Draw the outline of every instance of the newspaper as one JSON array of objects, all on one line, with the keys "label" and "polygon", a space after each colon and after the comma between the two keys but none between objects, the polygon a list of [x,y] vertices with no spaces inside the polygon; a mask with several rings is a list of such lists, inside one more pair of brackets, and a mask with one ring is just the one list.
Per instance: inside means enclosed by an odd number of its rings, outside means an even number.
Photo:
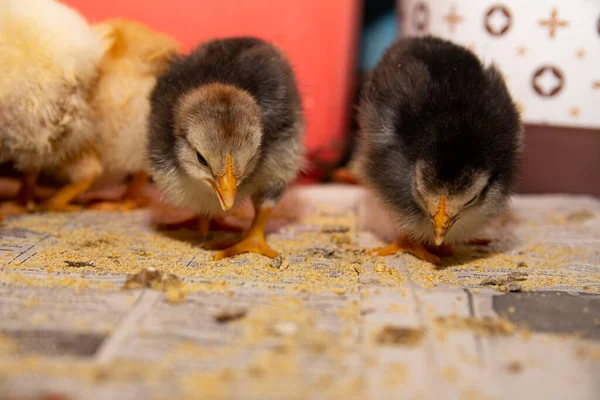
[{"label": "newspaper", "polygon": [[[443,266],[435,267],[406,254],[387,257],[370,256],[365,250],[383,244],[398,234],[385,212],[365,189],[341,186],[298,187],[289,193],[282,206],[294,204],[294,219],[281,218],[270,223],[269,244],[283,254],[277,261],[250,254],[215,263],[194,231],[160,232],[153,228],[148,210],[119,213],[87,212],[13,217],[3,221],[0,237],[0,399],[302,399],[517,399],[521,398],[572,399],[600,399],[600,201],[589,197],[553,196],[516,196],[509,212],[484,232],[493,242],[488,246],[458,246],[454,255],[443,258]],[[184,297],[172,301],[168,292],[149,288],[124,290],[127,277],[152,267],[180,278]],[[247,218],[234,221],[247,227]]]}]

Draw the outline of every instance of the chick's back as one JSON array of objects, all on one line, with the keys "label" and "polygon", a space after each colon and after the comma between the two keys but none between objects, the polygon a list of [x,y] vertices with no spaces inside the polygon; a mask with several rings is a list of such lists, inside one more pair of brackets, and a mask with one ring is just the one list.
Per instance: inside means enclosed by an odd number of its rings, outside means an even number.
[{"label": "chick's back", "polygon": [[385,157],[395,157],[396,164],[407,171],[420,159],[434,166],[437,182],[455,182],[467,170],[484,169],[496,173],[495,179],[504,180],[508,189],[515,178],[517,155],[521,140],[521,132],[519,115],[499,71],[494,67],[485,68],[474,54],[464,48],[443,40],[431,37],[400,40],[389,48],[376,68],[372,72],[363,90],[359,118],[361,126],[364,147],[369,154],[366,158],[372,167],[362,168],[369,181],[382,181],[388,178],[377,168],[372,168],[373,164]]},{"label": "chick's back", "polygon": [[[203,85],[218,83],[234,86],[249,93],[262,110],[263,145],[288,139],[295,139],[295,130],[289,128],[302,121],[301,106],[293,72],[284,55],[273,46],[260,39],[248,37],[235,37],[212,41],[198,47],[187,56],[183,56],[173,62],[168,72],[159,79],[151,97],[152,111],[150,119],[150,158],[152,163],[168,168],[176,163],[173,119],[174,109],[179,98],[187,92]],[[263,147],[263,151],[269,151],[268,147]]]},{"label": "chick's back", "polygon": [[100,37],[94,33],[85,19],[74,10],[54,0],[3,0],[0,5],[0,159],[16,161],[17,166],[58,164],[65,158],[79,153],[80,148],[93,140],[93,131],[89,118],[90,110],[87,101],[88,93],[97,78],[97,66],[103,54],[103,44]]}]

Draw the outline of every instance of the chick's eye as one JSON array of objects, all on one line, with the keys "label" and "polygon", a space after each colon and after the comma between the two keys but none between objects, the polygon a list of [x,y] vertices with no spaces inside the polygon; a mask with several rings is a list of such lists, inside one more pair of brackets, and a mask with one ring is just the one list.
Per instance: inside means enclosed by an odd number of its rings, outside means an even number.
[{"label": "chick's eye", "polygon": [[478,200],[479,196],[479,194],[476,195],[470,200],[466,203],[464,207],[467,207],[472,205]]},{"label": "chick's eye", "polygon": [[208,164],[205,158],[197,151],[196,152],[196,156],[199,163],[205,166],[209,165]]}]

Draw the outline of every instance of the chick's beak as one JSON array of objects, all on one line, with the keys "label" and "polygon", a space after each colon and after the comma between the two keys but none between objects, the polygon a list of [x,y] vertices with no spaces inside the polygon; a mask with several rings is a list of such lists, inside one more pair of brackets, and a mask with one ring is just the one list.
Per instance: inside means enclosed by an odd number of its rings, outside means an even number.
[{"label": "chick's beak", "polygon": [[443,194],[440,199],[438,208],[437,213],[433,215],[432,219],[432,223],[434,228],[434,239],[437,246],[440,246],[443,242],[448,231],[454,222],[455,220],[448,215],[446,208],[446,204],[447,196]]},{"label": "chick's beak", "polygon": [[221,206],[224,211],[230,210],[234,206],[237,187],[237,179],[233,172],[232,158],[229,153],[227,156],[225,170],[218,179],[217,182],[213,187],[219,199]]}]

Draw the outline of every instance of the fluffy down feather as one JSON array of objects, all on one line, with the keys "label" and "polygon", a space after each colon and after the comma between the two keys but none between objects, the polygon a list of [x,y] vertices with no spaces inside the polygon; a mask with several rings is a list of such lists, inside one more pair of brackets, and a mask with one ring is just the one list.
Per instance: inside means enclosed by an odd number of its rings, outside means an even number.
[{"label": "fluffy down feather", "polygon": [[54,0],[1,0],[0,5],[0,161],[13,161],[16,167],[23,170],[54,168],[79,157],[82,153],[93,151],[93,143],[98,139],[90,119],[91,115],[88,100],[90,91],[96,83],[99,63],[103,54],[103,42],[94,33],[84,18],[72,9]]},{"label": "fluffy down feather", "polygon": [[106,56],[100,64],[100,78],[91,102],[96,130],[100,138],[98,148],[104,169],[107,174],[116,173],[133,173],[147,170],[146,144],[147,140],[147,122],[150,110],[149,96],[156,83],[157,76],[166,70],[171,59],[177,54],[178,44],[174,39],[154,31],[139,23],[127,20],[109,20],[93,27],[106,30],[112,42]]}]

